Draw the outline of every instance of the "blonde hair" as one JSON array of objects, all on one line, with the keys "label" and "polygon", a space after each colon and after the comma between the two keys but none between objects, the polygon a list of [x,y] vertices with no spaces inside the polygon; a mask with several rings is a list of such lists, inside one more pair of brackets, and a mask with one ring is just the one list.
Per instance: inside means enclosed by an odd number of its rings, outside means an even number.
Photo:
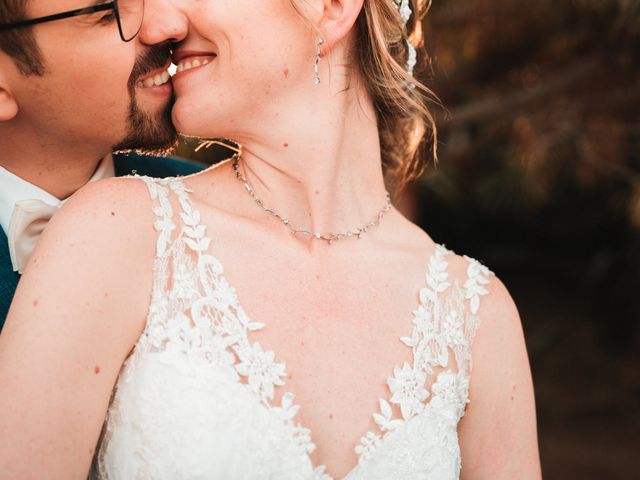
[{"label": "blonde hair", "polygon": [[364,0],[364,5],[355,25],[355,40],[351,56],[354,65],[360,70],[362,82],[372,100],[378,123],[383,169],[388,188],[396,193],[423,174],[430,160],[437,161],[437,130],[434,117],[429,108],[429,104],[440,104],[431,90],[407,72],[406,68],[409,55],[407,41],[417,48],[419,65],[426,59],[423,42],[422,21],[431,4],[431,0],[410,0],[413,14],[406,25],[394,0]]}]

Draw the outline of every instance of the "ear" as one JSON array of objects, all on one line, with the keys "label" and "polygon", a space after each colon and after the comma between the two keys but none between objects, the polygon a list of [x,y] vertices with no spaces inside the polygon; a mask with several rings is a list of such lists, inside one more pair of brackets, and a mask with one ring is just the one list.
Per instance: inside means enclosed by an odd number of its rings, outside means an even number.
[{"label": "ear", "polygon": [[17,115],[19,108],[16,100],[11,91],[9,79],[6,70],[0,62],[0,122],[4,121],[8,121],[12,119]]},{"label": "ear", "polygon": [[17,103],[14,98],[8,90],[0,85],[0,122],[4,121],[8,121],[12,119],[17,115],[18,111],[18,107]]},{"label": "ear", "polygon": [[322,17],[318,19],[317,26],[323,37],[324,42],[322,48],[322,53],[325,54],[330,51],[338,44],[347,38],[354,27],[355,23],[363,8],[364,0],[322,0],[323,7],[323,12]]}]

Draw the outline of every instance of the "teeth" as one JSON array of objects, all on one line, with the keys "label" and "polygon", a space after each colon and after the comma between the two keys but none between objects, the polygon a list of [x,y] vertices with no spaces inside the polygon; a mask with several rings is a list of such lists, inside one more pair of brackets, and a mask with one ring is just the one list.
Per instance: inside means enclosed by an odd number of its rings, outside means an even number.
[{"label": "teeth", "polygon": [[150,88],[155,86],[159,86],[163,85],[167,83],[171,77],[168,71],[165,70],[161,73],[156,74],[155,76],[146,78],[146,79],[137,82],[136,85],[139,88]]},{"label": "teeth", "polygon": [[155,86],[160,86],[164,84],[169,80],[170,77],[169,72],[165,71],[153,77],[153,81]]},{"label": "teeth", "polygon": [[176,70],[176,74],[194,68],[206,65],[212,62],[210,58],[197,58],[190,60],[184,60],[178,63]]}]

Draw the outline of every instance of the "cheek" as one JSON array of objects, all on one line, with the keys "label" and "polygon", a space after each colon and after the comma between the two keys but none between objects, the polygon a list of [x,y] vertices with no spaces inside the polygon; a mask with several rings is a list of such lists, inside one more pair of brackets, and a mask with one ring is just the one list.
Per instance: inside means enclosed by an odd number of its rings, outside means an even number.
[{"label": "cheek", "polygon": [[133,65],[133,59],[113,55],[109,56],[103,55],[98,56],[93,53],[85,53],[81,52],[75,55],[59,59],[51,73],[52,77],[56,79],[58,88],[74,99],[76,104],[81,103],[89,109],[104,109],[111,110],[115,107],[119,109],[129,104],[130,100],[128,84]]}]

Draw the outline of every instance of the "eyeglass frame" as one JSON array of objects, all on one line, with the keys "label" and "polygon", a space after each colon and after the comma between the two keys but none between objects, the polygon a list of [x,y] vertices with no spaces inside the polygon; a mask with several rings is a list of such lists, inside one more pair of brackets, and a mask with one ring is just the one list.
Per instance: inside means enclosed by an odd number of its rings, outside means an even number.
[{"label": "eyeglass frame", "polygon": [[[123,42],[131,42],[138,34],[142,25],[142,20],[137,32],[131,38],[126,39],[123,31],[119,9],[117,0],[113,0],[109,2],[101,4],[72,10],[55,14],[20,21],[6,24],[0,24],[0,32],[7,31],[16,28],[21,28],[49,22],[98,12],[102,11],[113,10],[115,14],[118,26],[120,36]],[[144,0],[141,0],[143,7],[143,19],[144,17]]]}]

